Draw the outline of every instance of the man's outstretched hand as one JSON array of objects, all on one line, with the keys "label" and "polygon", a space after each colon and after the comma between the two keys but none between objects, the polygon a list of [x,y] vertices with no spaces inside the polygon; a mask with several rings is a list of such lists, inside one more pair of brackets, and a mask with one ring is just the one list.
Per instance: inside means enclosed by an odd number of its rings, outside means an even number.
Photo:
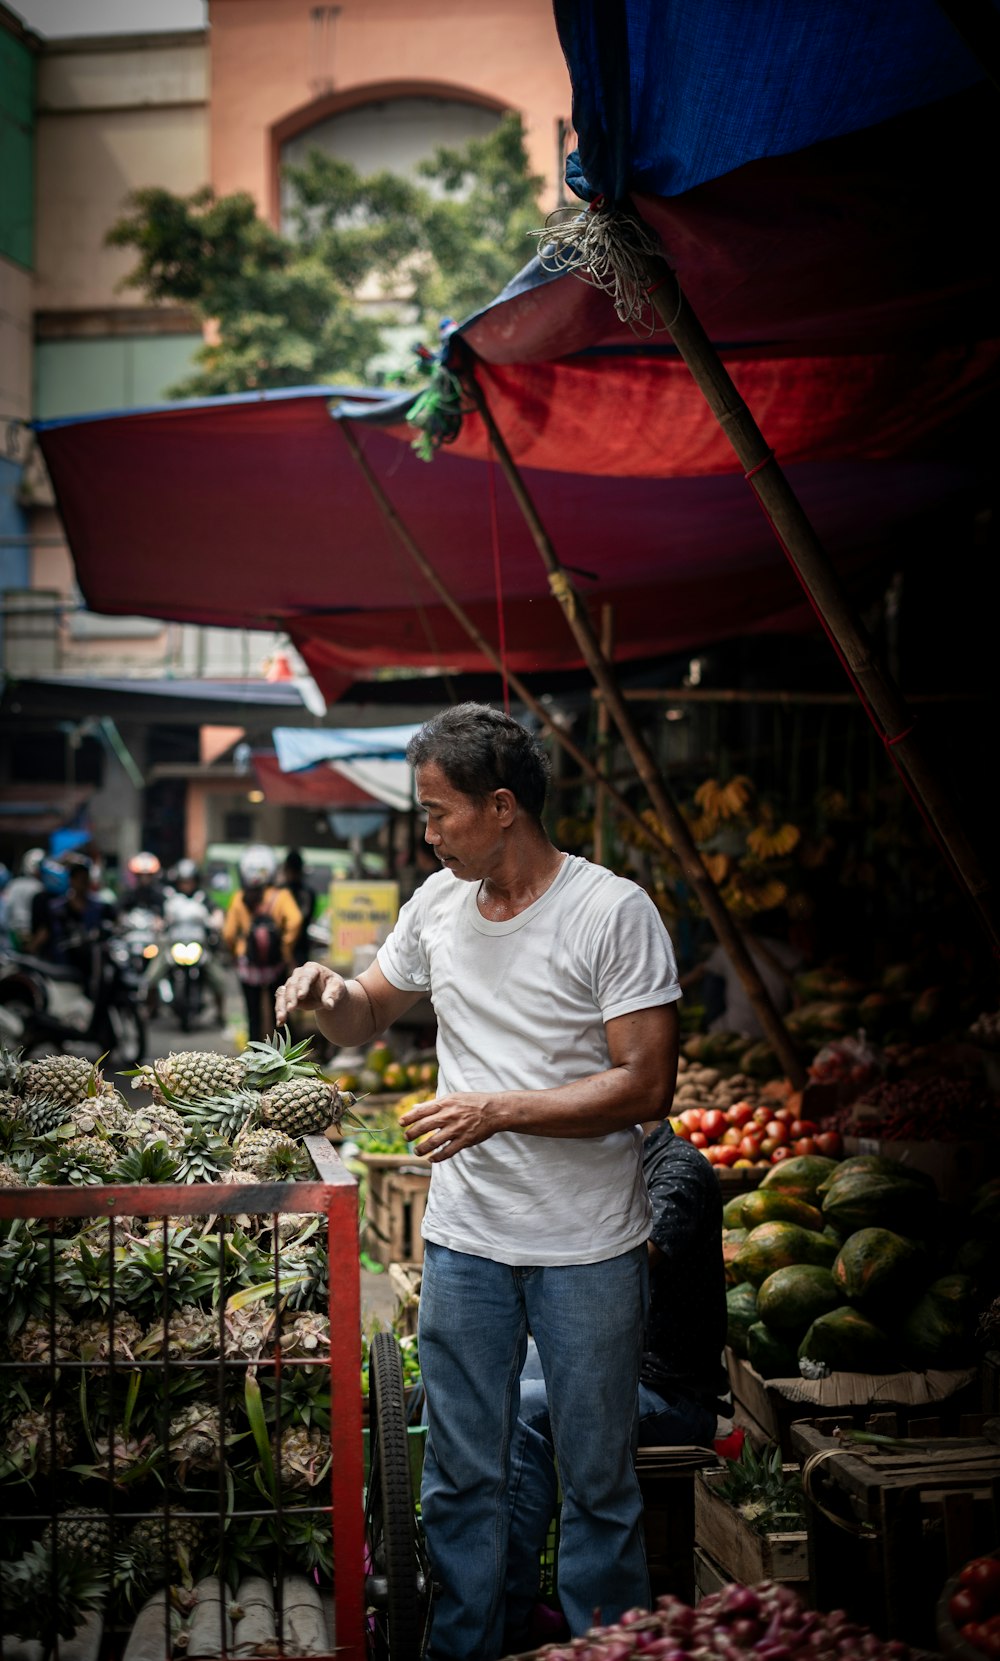
[{"label": "man's outstretched hand", "polygon": [[316,962],[308,962],[293,970],[288,979],[276,989],[275,1002],[276,1019],[279,1026],[285,1023],[293,1012],[336,1012],[349,998],[346,980],[327,966]]}]

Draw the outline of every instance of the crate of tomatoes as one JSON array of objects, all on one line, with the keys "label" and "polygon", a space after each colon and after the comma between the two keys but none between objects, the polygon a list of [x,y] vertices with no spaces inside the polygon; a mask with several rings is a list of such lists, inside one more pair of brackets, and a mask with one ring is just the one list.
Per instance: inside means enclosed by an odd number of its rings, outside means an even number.
[{"label": "crate of tomatoes", "polygon": [[983,1657],[1000,1657],[1000,1553],[994,1552],[972,1559],[946,1583],[938,1605],[936,1622],[938,1642],[944,1655],[959,1657],[963,1661],[982,1661]]},{"label": "crate of tomatoes", "polygon": [[838,1160],[843,1154],[843,1142],[839,1131],[822,1129],[815,1121],[803,1116],[802,1096],[790,1089],[781,1103],[737,1100],[728,1107],[686,1107],[670,1120],[675,1132],[700,1149],[712,1164],[724,1169],[764,1171],[788,1158],[818,1154]]}]

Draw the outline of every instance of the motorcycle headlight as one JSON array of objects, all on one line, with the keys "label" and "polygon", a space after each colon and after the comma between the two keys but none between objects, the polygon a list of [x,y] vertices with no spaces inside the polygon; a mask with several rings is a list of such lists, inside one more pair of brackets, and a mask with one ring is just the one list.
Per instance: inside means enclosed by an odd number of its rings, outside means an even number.
[{"label": "motorcycle headlight", "polygon": [[180,966],[189,967],[198,963],[203,953],[203,946],[198,942],[174,942],[170,949],[172,961]]}]

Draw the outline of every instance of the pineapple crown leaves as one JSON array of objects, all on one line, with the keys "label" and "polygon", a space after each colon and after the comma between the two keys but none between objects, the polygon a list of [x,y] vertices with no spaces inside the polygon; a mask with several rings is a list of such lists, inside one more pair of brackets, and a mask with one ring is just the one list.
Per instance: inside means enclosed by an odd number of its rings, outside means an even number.
[{"label": "pineapple crown leaves", "polygon": [[185,1184],[215,1181],[233,1164],[234,1152],[228,1141],[205,1126],[195,1126],[186,1135],[182,1144],[174,1150],[178,1179]]},{"label": "pineapple crown leaves", "polygon": [[218,1135],[230,1140],[249,1124],[257,1109],[258,1099],[256,1092],[241,1088],[221,1094],[182,1099],[161,1083],[160,1087],[169,1103],[174,1107],[186,1125],[213,1131]]},{"label": "pineapple crown leaves", "polygon": [[322,1077],[319,1065],[306,1059],[313,1045],[311,1036],[292,1044],[289,1027],[285,1026],[280,1033],[275,1033],[267,1040],[251,1040],[246,1046],[239,1059],[245,1070],[248,1080],[254,1088],[261,1089],[295,1078]]},{"label": "pineapple crown leaves", "polygon": [[180,1168],[178,1156],[169,1148],[165,1139],[156,1139],[138,1147],[129,1149],[121,1156],[108,1178],[109,1183],[143,1185],[169,1183],[178,1180]]},{"label": "pineapple crown leaves", "polygon": [[108,1586],[107,1575],[80,1550],[62,1548],[55,1555],[37,1542],[21,1559],[0,1565],[2,1580],[2,1604],[11,1627],[22,1640],[37,1639],[48,1652],[57,1638],[71,1639],[86,1612],[102,1607]]},{"label": "pineapple crown leaves", "polygon": [[0,1222],[0,1330],[6,1329],[7,1337],[13,1337],[30,1317],[43,1314],[47,1308],[47,1282],[49,1262],[49,1236],[30,1220],[14,1218]]},{"label": "pineapple crown leaves", "polygon": [[774,1527],[776,1518],[800,1518],[803,1514],[802,1486],[798,1473],[784,1471],[780,1446],[769,1445],[757,1453],[747,1438],[738,1459],[725,1459],[726,1474],[715,1491],[731,1505],[738,1509],[755,1530],[765,1532]]},{"label": "pineapple crown leaves", "polygon": [[21,1050],[12,1050],[7,1046],[0,1043],[0,1091],[8,1091],[14,1095],[19,1091],[23,1067]]}]

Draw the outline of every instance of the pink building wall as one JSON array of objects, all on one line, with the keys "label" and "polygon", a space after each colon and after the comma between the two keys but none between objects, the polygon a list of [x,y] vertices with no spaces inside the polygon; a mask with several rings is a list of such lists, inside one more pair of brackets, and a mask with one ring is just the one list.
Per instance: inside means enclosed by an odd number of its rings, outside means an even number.
[{"label": "pink building wall", "polygon": [[571,92],[549,0],[342,0],[339,6],[317,7],[312,0],[210,0],[210,158],[212,184],[219,195],[246,189],[275,223],[278,215],[278,154],[281,143],[316,121],[370,100],[422,94],[464,99],[491,108],[516,110],[523,117],[532,169],[546,179],[545,208],[555,205],[557,182],[557,123],[571,119]]}]

